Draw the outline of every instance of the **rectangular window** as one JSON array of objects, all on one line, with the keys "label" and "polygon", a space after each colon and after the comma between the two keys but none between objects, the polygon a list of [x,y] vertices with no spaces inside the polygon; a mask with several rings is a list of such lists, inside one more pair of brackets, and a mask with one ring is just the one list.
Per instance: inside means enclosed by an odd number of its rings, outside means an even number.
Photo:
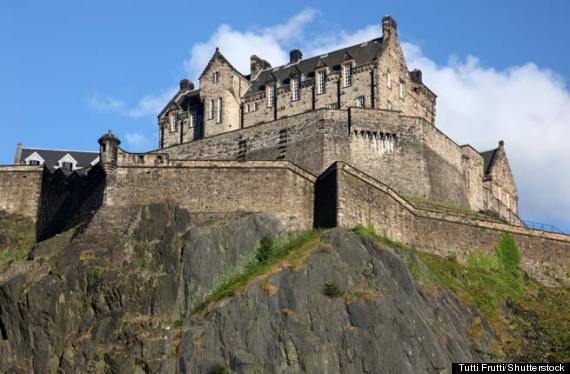
[{"label": "rectangular window", "polygon": [[171,114],[170,119],[170,131],[173,132],[177,131],[177,118],[176,114]]},{"label": "rectangular window", "polygon": [[36,160],[30,160],[29,159],[28,164],[34,166],[38,166],[40,165],[40,161]]},{"label": "rectangular window", "polygon": [[364,107],[365,105],[365,98],[364,96],[360,96],[356,98],[356,106],[359,107]]},{"label": "rectangular window", "polygon": [[405,87],[403,82],[400,82],[399,87],[399,98],[402,99],[404,98],[404,95]]},{"label": "rectangular window", "polygon": [[210,120],[212,120],[214,117],[215,110],[214,105],[214,100],[212,99],[209,100],[208,118]]},{"label": "rectangular window", "polygon": [[258,104],[259,103],[255,102],[253,104],[253,111],[257,111],[258,109]]},{"label": "rectangular window", "polygon": [[221,97],[217,99],[216,123],[221,123],[222,121],[222,99]]},{"label": "rectangular window", "polygon": [[219,72],[214,72],[212,75],[212,80],[214,83],[218,83],[219,79]]},{"label": "rectangular window", "polygon": [[324,93],[325,91],[325,85],[326,79],[325,72],[323,71],[317,73],[317,93],[320,94]]},{"label": "rectangular window", "polygon": [[301,96],[300,79],[301,78],[295,78],[291,80],[292,100],[294,101],[299,100]]},{"label": "rectangular window", "polygon": [[195,127],[197,124],[197,112],[198,111],[194,110],[190,112],[190,127]]},{"label": "rectangular window", "polygon": [[389,71],[387,74],[386,80],[387,78],[387,88],[391,89],[392,87],[391,74]]},{"label": "rectangular window", "polygon": [[352,75],[351,66],[350,64],[346,64],[344,65],[343,66],[343,86],[346,87],[351,86],[352,84]]},{"label": "rectangular window", "polygon": [[387,103],[387,109],[389,110],[393,110],[393,106],[391,102],[389,100]]},{"label": "rectangular window", "polygon": [[269,107],[273,107],[275,104],[275,86],[273,85],[267,87],[267,106]]}]

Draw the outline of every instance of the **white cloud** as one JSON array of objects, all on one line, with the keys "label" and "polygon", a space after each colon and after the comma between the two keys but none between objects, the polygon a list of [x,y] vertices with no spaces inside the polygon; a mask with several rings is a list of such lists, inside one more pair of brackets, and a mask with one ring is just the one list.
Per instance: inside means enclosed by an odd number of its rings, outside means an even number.
[{"label": "white cloud", "polygon": [[172,88],[155,95],[148,95],[141,98],[137,104],[129,108],[123,101],[107,96],[102,97],[98,95],[91,96],[88,100],[88,105],[95,110],[102,112],[116,112],[129,117],[136,118],[152,116],[156,116],[159,113],[178,90],[176,88]]},{"label": "white cloud", "polygon": [[135,151],[143,151],[147,150],[152,147],[152,143],[145,135],[136,132],[132,133],[128,131],[125,135],[125,138],[130,150]]},{"label": "white cloud", "polygon": [[564,164],[570,157],[570,148],[565,143],[570,137],[570,94],[563,79],[551,71],[529,63],[500,70],[482,66],[477,57],[469,56],[463,60],[452,58],[447,64],[439,65],[424,55],[421,49],[409,43],[403,43],[409,68],[422,68],[425,83],[438,94],[437,113],[437,126],[459,143],[470,143],[481,151],[495,147],[499,139],[505,140],[507,153],[519,190],[522,215],[533,219],[565,222],[570,227],[570,167]]},{"label": "white cloud", "polygon": [[137,117],[152,116],[156,116],[164,107],[179,89],[174,88],[170,88],[172,89],[165,90],[160,93],[156,95],[149,95],[144,97],[139,100],[138,104],[134,107],[125,111],[124,110],[124,114],[130,117],[139,118]]},{"label": "white cloud", "polygon": [[97,111],[106,112],[118,111],[122,109],[124,105],[124,103],[118,100],[114,99],[110,97],[103,97],[97,94],[91,96],[88,100],[88,105]]},{"label": "white cloud", "polygon": [[185,61],[184,65],[188,74],[193,80],[197,79],[213,54],[216,47],[220,47],[220,51],[242,74],[249,74],[249,68],[250,56],[255,54],[271,63],[275,66],[285,64],[288,60],[288,52],[286,48],[287,44],[293,41],[302,40],[304,27],[318,16],[318,11],[307,9],[294,16],[285,23],[259,30],[239,31],[228,25],[221,25],[208,41],[196,44],[192,47],[189,59]]},{"label": "white cloud", "polygon": [[307,44],[308,50],[308,55],[311,56],[318,55],[330,51],[357,44],[380,37],[382,33],[380,25],[370,25],[364,28],[351,33],[349,33],[343,30],[338,30],[333,33],[327,33],[313,37]]}]

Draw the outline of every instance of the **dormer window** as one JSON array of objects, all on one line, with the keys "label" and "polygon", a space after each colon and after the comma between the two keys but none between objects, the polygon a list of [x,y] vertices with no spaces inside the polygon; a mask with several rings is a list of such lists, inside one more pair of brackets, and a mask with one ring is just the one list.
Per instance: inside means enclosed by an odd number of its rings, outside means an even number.
[{"label": "dormer window", "polygon": [[177,131],[177,117],[175,113],[172,113],[170,116],[170,132],[174,132]]},{"label": "dormer window", "polygon": [[215,110],[214,105],[214,101],[215,100],[211,99],[209,101],[208,115],[208,119],[211,120],[214,118]]},{"label": "dormer window", "polygon": [[194,127],[197,126],[197,112],[196,110],[192,110],[191,112],[190,110],[190,127]]},{"label": "dormer window", "polygon": [[317,94],[321,94],[325,92],[325,88],[326,76],[325,71],[321,71],[317,72]]},{"label": "dormer window", "polygon": [[35,166],[39,166],[41,164],[39,160],[29,160],[28,163],[28,165]]},{"label": "dormer window", "polygon": [[217,100],[216,117],[216,123],[221,123],[222,121],[222,99],[220,96]]},{"label": "dormer window", "polygon": [[271,85],[267,87],[267,106],[269,107],[273,107],[275,104],[275,85]]},{"label": "dormer window", "polygon": [[352,75],[351,64],[347,63],[342,65],[343,83],[343,87],[348,87],[352,85]]},{"label": "dormer window", "polygon": [[300,81],[300,77],[296,77],[291,80],[291,81],[292,101],[296,101],[300,99],[301,95]]},{"label": "dormer window", "polygon": [[61,165],[61,169],[68,171],[72,171],[73,169],[73,163],[71,162],[62,162]]},{"label": "dormer window", "polygon": [[219,72],[214,72],[212,75],[212,79],[213,83],[218,83],[219,81]]}]

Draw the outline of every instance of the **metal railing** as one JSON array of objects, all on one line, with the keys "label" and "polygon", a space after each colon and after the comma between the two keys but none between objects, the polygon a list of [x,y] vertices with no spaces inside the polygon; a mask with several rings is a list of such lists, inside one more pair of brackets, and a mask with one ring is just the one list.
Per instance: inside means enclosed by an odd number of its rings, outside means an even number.
[{"label": "metal railing", "polygon": [[563,231],[554,225],[536,222],[523,220],[524,225],[529,228],[548,232],[563,234],[568,234]]}]

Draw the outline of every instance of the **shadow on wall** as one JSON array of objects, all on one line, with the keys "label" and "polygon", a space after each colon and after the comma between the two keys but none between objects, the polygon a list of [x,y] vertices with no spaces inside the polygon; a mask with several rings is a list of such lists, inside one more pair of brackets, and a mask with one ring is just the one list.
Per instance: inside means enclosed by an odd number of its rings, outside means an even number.
[{"label": "shadow on wall", "polygon": [[59,170],[52,174],[45,168],[43,174],[37,224],[37,240],[39,241],[47,239],[89,219],[94,211],[101,207],[103,200],[105,185],[105,173],[101,165],[96,165],[85,175],[74,174],[66,175]]}]

